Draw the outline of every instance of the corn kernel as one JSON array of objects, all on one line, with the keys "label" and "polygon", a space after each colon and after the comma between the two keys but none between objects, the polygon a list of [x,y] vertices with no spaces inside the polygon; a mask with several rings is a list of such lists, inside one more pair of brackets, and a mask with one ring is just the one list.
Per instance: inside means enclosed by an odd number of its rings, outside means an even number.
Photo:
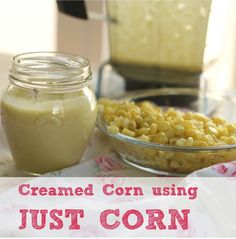
[{"label": "corn kernel", "polygon": [[180,136],[182,136],[184,134],[185,130],[183,126],[179,124],[174,127],[175,131],[175,135]]},{"label": "corn kernel", "polygon": [[193,118],[193,113],[191,112],[186,112],[184,116],[182,117],[186,120],[192,120]]},{"label": "corn kernel", "polygon": [[164,134],[166,133],[160,132],[159,133],[155,135],[154,140],[154,142],[162,144],[166,144],[168,141],[168,139],[166,135]]},{"label": "corn kernel", "polygon": [[192,146],[194,141],[192,137],[188,137],[186,141],[186,146]]},{"label": "corn kernel", "polygon": [[141,140],[146,141],[150,141],[150,137],[146,136],[147,135],[143,135],[138,138]]},{"label": "corn kernel", "polygon": [[122,131],[122,134],[124,134],[128,136],[133,137],[135,136],[135,132],[132,131],[126,128],[125,127]]},{"label": "corn kernel", "polygon": [[211,136],[213,135],[209,135],[209,134],[205,136],[206,142],[210,145],[214,145],[215,143],[215,141],[213,137]]},{"label": "corn kernel", "polygon": [[236,124],[228,124],[227,127],[228,132],[231,134],[234,134],[232,133],[236,134]]},{"label": "corn kernel", "polygon": [[151,115],[153,116],[148,116],[144,118],[144,121],[148,123],[149,124],[151,124],[155,122],[155,116]]},{"label": "corn kernel", "polygon": [[157,111],[156,118],[159,120],[165,120],[165,119],[162,113],[158,112]]},{"label": "corn kernel", "polygon": [[122,117],[117,117],[116,119],[115,117],[114,124],[118,127],[122,127]]},{"label": "corn kernel", "polygon": [[178,138],[176,137],[174,137],[170,139],[169,142],[171,145],[175,145],[176,141],[177,143]]},{"label": "corn kernel", "polygon": [[236,137],[234,136],[230,136],[227,141],[228,144],[236,144]]},{"label": "corn kernel", "polygon": [[213,135],[217,135],[218,134],[218,130],[217,129],[212,127],[209,127],[206,129],[206,133]]},{"label": "corn kernel", "polygon": [[197,131],[192,129],[187,129],[186,131],[185,129],[185,134],[187,137],[191,137],[195,139],[196,137],[197,139]]},{"label": "corn kernel", "polygon": [[164,131],[164,132],[169,139],[175,136],[175,132],[174,129],[170,129],[172,128],[169,129]]},{"label": "corn kernel", "polygon": [[181,167],[182,164],[180,164],[182,163],[176,160],[171,160],[170,167],[174,169],[177,168]]},{"label": "corn kernel", "polygon": [[156,134],[157,133],[158,125],[156,123],[152,123],[150,126],[150,128],[149,133],[152,134]]},{"label": "corn kernel", "polygon": [[197,113],[195,113],[194,115],[193,113],[193,118],[198,120],[201,121],[205,122],[209,120],[207,117],[201,114]]},{"label": "corn kernel", "polygon": [[140,127],[147,127],[145,128],[149,127],[149,124],[147,122],[143,121],[140,125]]},{"label": "corn kernel", "polygon": [[141,116],[137,116],[135,119],[135,120],[137,124],[141,124],[143,121],[143,120]]},{"label": "corn kernel", "polygon": [[137,133],[139,136],[144,135],[148,135],[150,129],[148,128],[143,127],[143,128],[138,129],[137,132]]},{"label": "corn kernel", "polygon": [[137,125],[135,121],[133,120],[129,122],[129,128],[133,131],[135,131],[137,127]]},{"label": "corn kernel", "polygon": [[106,114],[114,114],[115,112],[114,107],[113,109],[110,105],[109,107],[106,107]]},{"label": "corn kernel", "polygon": [[193,129],[193,122],[192,124],[191,120],[186,120],[182,122],[182,126],[185,128],[191,129],[192,127]]},{"label": "corn kernel", "polygon": [[129,124],[129,122],[130,122],[128,118],[123,118],[122,121],[122,127],[127,128]]},{"label": "corn kernel", "polygon": [[209,145],[204,141],[200,140],[197,140],[193,142],[193,146],[206,147]]},{"label": "corn kernel", "polygon": [[115,118],[114,115],[106,114],[105,113],[104,118],[105,122],[108,123],[112,122],[114,119]]},{"label": "corn kernel", "polygon": [[176,117],[177,113],[176,112],[173,108],[169,108],[166,112],[167,116],[169,116]]},{"label": "corn kernel", "polygon": [[218,124],[223,125],[225,122],[226,121],[221,118],[217,117],[213,117],[212,120],[215,124]]},{"label": "corn kernel", "polygon": [[130,113],[133,118],[138,117],[140,113],[140,109],[137,107],[133,108],[130,110]]},{"label": "corn kernel", "polygon": [[219,135],[220,136],[228,136],[228,129],[225,127],[221,127],[223,128],[218,129]]},{"label": "corn kernel", "polygon": [[162,132],[171,128],[171,126],[169,122],[163,121],[159,121],[158,124],[158,129],[161,133]]},{"label": "corn kernel", "polygon": [[198,130],[197,133],[196,139],[198,140],[202,140],[205,141],[206,139],[205,135],[207,135],[203,132]]},{"label": "corn kernel", "polygon": [[194,127],[199,130],[204,130],[204,122],[200,121],[197,121],[193,120]]},{"label": "corn kernel", "polygon": [[112,125],[108,127],[108,131],[114,134],[120,133],[119,132],[119,128],[117,126],[113,125]]},{"label": "corn kernel", "polygon": [[184,123],[184,119],[182,117],[178,117],[174,120],[174,124],[177,125],[177,124],[182,125]]},{"label": "corn kernel", "polygon": [[175,145],[178,146],[185,146],[186,142],[186,139],[182,138],[180,138],[180,139],[176,141]]},{"label": "corn kernel", "polygon": [[215,128],[216,126],[216,124],[215,123],[211,121],[207,121],[206,123],[205,121],[205,126],[207,127],[211,127]]},{"label": "corn kernel", "polygon": [[170,159],[174,157],[175,155],[175,153],[173,152],[165,152],[164,155],[165,159]]}]

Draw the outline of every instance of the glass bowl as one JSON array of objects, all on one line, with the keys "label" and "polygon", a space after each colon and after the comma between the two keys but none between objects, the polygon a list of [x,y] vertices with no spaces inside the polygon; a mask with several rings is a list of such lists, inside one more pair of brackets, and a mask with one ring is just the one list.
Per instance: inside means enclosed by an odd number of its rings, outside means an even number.
[{"label": "glass bowl", "polygon": [[[102,115],[100,112],[97,118],[97,127],[108,136],[113,147],[123,161],[133,166],[146,171],[158,174],[170,176],[183,176],[197,170],[219,163],[236,160],[236,144],[205,147],[188,147],[167,145],[144,141],[118,133],[119,134],[113,134],[108,131]],[[236,95],[223,93],[222,94],[199,91],[198,89],[180,88],[163,88],[161,89],[145,90],[132,92],[117,98],[119,100],[126,100],[138,102],[146,100],[153,102],[159,106],[164,108],[169,107],[173,107],[185,111],[192,111],[201,113],[209,117],[216,116],[223,118],[231,123],[236,122]]]}]

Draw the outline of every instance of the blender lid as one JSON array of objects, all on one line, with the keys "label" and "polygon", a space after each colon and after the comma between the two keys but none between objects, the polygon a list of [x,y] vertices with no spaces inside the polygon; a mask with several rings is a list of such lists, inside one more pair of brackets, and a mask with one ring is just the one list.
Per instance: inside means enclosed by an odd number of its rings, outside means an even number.
[{"label": "blender lid", "polygon": [[85,20],[88,19],[88,14],[87,16],[85,1],[83,0],[66,0],[60,1],[62,0],[57,0],[57,4],[59,11],[65,14],[78,18],[85,19]]}]

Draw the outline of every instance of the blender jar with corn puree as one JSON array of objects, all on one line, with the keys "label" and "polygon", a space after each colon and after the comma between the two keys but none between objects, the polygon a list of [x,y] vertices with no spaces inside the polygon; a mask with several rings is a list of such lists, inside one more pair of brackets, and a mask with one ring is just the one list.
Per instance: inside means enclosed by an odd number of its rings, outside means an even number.
[{"label": "blender jar with corn puree", "polygon": [[16,163],[17,167],[26,172],[33,174],[40,174],[51,171],[74,165],[78,163],[85,149],[95,123],[97,111],[95,96],[91,88],[91,72],[88,60],[83,58],[71,55],[59,53],[41,52],[37,53],[27,53],[15,56],[13,60],[9,75],[10,84],[3,94],[1,105],[1,117],[3,126],[10,148],[13,157]]}]

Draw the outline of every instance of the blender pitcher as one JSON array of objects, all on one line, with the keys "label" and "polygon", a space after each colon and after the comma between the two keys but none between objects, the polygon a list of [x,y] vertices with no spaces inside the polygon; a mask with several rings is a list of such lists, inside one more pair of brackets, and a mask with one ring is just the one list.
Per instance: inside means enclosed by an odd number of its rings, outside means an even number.
[{"label": "blender pitcher", "polygon": [[[211,0],[140,0],[136,1],[132,0],[127,1],[114,0],[110,1],[106,1],[106,8],[107,16],[99,19],[106,19],[108,23],[110,48],[110,58],[108,63],[125,79],[127,91],[140,88],[167,87],[199,87],[200,79],[203,68],[203,59]],[[58,1],[59,9],[64,12],[84,19],[88,19],[88,15],[84,1],[76,1],[78,5],[76,12],[74,6],[71,12],[62,5],[69,4],[68,1]],[[100,71],[100,79],[101,81],[104,63]],[[95,13],[90,15],[97,16]]]}]

